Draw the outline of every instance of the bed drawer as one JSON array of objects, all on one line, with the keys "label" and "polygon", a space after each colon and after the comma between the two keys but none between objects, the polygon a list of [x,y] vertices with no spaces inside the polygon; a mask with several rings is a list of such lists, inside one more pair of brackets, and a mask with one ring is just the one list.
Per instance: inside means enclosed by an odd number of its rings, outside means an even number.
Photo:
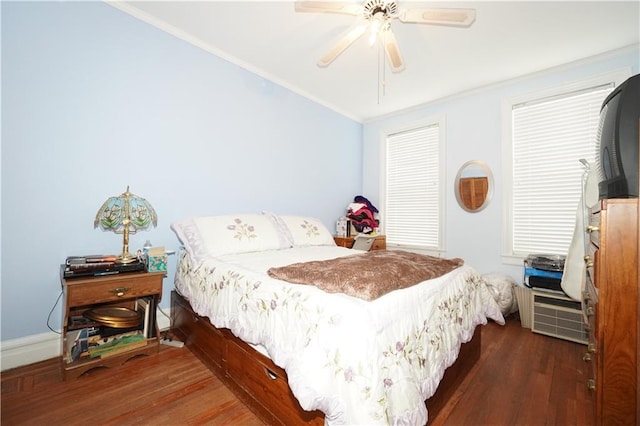
[{"label": "bed drawer", "polygon": [[287,425],[302,424],[320,426],[324,425],[324,415],[319,411],[308,412],[303,410],[289,389],[284,370],[276,366],[267,358],[237,338],[228,329],[216,329],[206,318],[197,316],[185,299],[173,291],[172,296],[172,329],[180,338],[184,339],[186,345],[207,367],[253,411],[267,424],[280,424]]},{"label": "bed drawer", "polygon": [[[301,419],[306,423],[318,417],[322,419],[321,412],[308,412],[303,410],[289,388],[285,371],[274,365],[271,361],[257,353],[250,354],[242,348],[234,343],[228,343],[227,372],[230,378],[249,393],[255,396],[269,412],[286,424],[299,424]],[[297,411],[290,407],[298,407]]]},{"label": "bed drawer", "polygon": [[180,332],[182,336],[186,336],[185,343],[192,351],[201,356],[207,357],[214,365],[217,370],[224,373],[224,364],[223,362],[226,343],[221,331],[211,325],[206,317],[199,317],[192,311],[191,307],[186,304],[182,298],[173,297],[172,316],[172,327]]}]

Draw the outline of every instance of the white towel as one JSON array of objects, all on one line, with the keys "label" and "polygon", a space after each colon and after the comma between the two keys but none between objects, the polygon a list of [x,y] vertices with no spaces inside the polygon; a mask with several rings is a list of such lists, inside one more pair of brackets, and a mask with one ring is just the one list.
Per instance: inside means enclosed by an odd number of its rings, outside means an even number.
[{"label": "white towel", "polygon": [[585,209],[594,207],[599,200],[598,179],[596,167],[588,165],[588,170],[579,204],[577,210],[574,232],[565,263],[561,284],[563,291],[571,298],[578,301],[582,300],[582,293],[584,289],[586,280],[586,266],[584,258],[586,254],[585,237],[586,226],[585,225]]}]

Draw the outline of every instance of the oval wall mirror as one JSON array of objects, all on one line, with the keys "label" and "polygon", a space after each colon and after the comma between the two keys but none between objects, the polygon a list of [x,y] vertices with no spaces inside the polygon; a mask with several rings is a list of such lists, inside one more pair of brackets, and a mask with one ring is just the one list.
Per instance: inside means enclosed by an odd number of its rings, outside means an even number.
[{"label": "oval wall mirror", "polygon": [[457,174],[455,181],[455,193],[458,203],[465,211],[472,212],[478,212],[485,208],[488,204],[492,196],[494,183],[491,170],[485,162],[480,160],[471,160],[462,165]]}]

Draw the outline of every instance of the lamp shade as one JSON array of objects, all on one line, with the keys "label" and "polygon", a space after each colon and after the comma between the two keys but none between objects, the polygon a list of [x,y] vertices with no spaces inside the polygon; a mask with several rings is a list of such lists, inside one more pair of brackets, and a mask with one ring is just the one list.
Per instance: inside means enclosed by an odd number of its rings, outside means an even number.
[{"label": "lamp shade", "polygon": [[100,228],[104,231],[111,231],[118,234],[123,234],[123,249],[122,254],[117,261],[121,263],[129,263],[135,261],[136,257],[130,254],[128,249],[129,239],[129,234],[134,234],[139,230],[144,230],[152,226],[157,226],[157,216],[155,211],[149,202],[145,199],[134,194],[129,191],[129,186],[126,191],[118,196],[108,198],[102,205],[96,215],[94,222],[94,228]]}]

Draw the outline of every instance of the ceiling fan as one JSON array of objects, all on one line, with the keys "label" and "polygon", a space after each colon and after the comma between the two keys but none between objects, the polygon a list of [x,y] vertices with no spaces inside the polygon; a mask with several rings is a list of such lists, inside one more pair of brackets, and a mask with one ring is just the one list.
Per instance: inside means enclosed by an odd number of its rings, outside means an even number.
[{"label": "ceiling fan", "polygon": [[468,27],[475,21],[475,9],[469,9],[413,8],[399,10],[396,0],[368,0],[362,3],[323,1],[295,1],[295,12],[337,13],[357,16],[356,21],[343,35],[336,44],[323,55],[318,62],[318,66],[325,67],[332,63],[337,57],[369,30],[369,42],[372,46],[377,40],[381,42],[393,72],[401,72],[404,68],[404,61],[394,34],[391,29],[391,22],[396,19],[404,23],[412,23],[464,27]]}]

